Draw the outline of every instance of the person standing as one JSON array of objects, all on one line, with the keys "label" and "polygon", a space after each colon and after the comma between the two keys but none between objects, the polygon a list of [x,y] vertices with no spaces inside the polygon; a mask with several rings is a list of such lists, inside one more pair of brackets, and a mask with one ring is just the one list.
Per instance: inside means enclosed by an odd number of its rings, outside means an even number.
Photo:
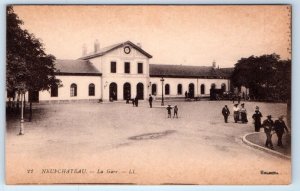
[{"label": "person standing", "polygon": [[173,119],[175,116],[175,114],[177,119],[178,117],[178,108],[176,104],[174,107],[174,112]]},{"label": "person standing", "polygon": [[267,148],[270,144],[270,148],[273,149],[275,148],[273,148],[272,139],[272,134],[274,123],[272,119],[271,120],[272,116],[270,115],[268,115],[266,120],[263,121],[263,125],[262,125],[264,129],[264,131],[266,135],[266,141],[265,145]]},{"label": "person standing", "polygon": [[133,108],[135,105],[135,99],[133,97],[132,102]]},{"label": "person standing", "polygon": [[189,92],[185,91],[185,99],[189,98],[188,97],[188,93]]},{"label": "person standing", "polygon": [[277,147],[278,146],[283,146],[282,141],[282,137],[285,131],[288,132],[289,132],[287,127],[284,121],[283,122],[283,117],[285,116],[281,116],[278,118],[279,119],[275,121],[274,125],[274,129],[277,135],[278,139]]},{"label": "person standing", "polygon": [[171,112],[172,108],[171,105],[168,105],[167,109],[166,107],[168,114],[168,118],[171,118]]},{"label": "person standing", "polygon": [[234,114],[234,120],[236,124],[239,119],[239,109],[238,104],[234,104],[233,110]]},{"label": "person standing", "polygon": [[135,99],[135,106],[138,107],[138,96],[136,96]]},{"label": "person standing", "polygon": [[153,96],[152,98],[151,94],[149,94],[149,102],[150,108],[152,108]]},{"label": "person standing", "polygon": [[252,116],[252,117],[254,121],[254,125],[256,133],[257,132],[259,132],[261,127],[261,121],[262,115],[260,111],[259,112],[259,108],[260,107],[256,106],[255,112]]},{"label": "person standing", "polygon": [[247,123],[248,122],[247,117],[247,111],[245,107],[243,106],[246,104],[243,103],[242,102],[240,111],[241,115],[241,119],[242,123]]},{"label": "person standing", "polygon": [[229,109],[228,109],[227,105],[225,105],[222,110],[222,115],[223,113],[225,123],[228,123],[228,117],[230,113]]}]

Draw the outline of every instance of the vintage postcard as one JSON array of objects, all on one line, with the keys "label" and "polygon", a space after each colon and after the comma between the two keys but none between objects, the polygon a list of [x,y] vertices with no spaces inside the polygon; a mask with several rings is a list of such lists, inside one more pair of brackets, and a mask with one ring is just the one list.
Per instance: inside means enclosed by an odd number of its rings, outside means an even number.
[{"label": "vintage postcard", "polygon": [[83,184],[192,185],[285,185],[291,183],[291,27],[292,6],[288,5],[7,5],[6,46],[6,171],[6,184]]}]

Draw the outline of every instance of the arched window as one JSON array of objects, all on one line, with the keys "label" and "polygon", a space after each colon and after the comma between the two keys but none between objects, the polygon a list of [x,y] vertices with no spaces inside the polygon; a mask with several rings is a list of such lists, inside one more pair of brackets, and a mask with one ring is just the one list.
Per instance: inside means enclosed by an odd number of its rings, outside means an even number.
[{"label": "arched window", "polygon": [[76,97],[77,95],[77,85],[73,83],[72,85],[71,83],[70,90],[70,96],[72,97]]},{"label": "arched window", "polygon": [[144,87],[143,82],[142,84],[141,82],[137,84],[137,93],[136,94],[137,98],[143,100],[144,98]]},{"label": "arched window", "polygon": [[152,90],[151,91],[152,95],[156,95],[157,93],[157,85],[156,84],[152,84]]},{"label": "arched window", "polygon": [[131,99],[131,84],[127,82],[125,84],[124,82],[123,89],[123,98],[124,100],[128,100]]},{"label": "arched window", "polygon": [[202,83],[200,88],[201,90],[201,94],[205,94],[205,85],[203,84]]},{"label": "arched window", "polygon": [[178,84],[177,89],[177,93],[178,95],[182,95],[182,84]]},{"label": "arched window", "polygon": [[90,85],[89,83],[89,88],[88,93],[89,91],[89,96],[95,96],[95,86],[92,82]]},{"label": "arched window", "polygon": [[167,84],[165,86],[165,95],[169,95],[170,93],[170,86],[171,85]]},{"label": "arched window", "polygon": [[58,97],[58,88],[57,84],[53,84],[51,87],[50,93],[51,91],[51,97]]}]

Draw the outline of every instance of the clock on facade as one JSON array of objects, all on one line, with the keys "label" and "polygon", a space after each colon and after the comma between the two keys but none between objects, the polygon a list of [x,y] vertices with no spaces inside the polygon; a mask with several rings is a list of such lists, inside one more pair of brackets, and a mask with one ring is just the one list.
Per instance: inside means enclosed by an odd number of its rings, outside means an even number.
[{"label": "clock on facade", "polygon": [[125,46],[124,48],[124,52],[127,54],[128,54],[132,51],[131,50],[129,46]]}]

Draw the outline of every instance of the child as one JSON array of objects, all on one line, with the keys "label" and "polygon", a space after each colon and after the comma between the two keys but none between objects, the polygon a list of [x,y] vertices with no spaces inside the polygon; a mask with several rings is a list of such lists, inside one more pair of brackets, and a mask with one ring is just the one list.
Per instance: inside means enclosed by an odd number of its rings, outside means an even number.
[{"label": "child", "polygon": [[175,116],[175,114],[177,119],[178,117],[178,108],[176,104],[174,107],[174,114],[173,119]]},{"label": "child", "polygon": [[169,106],[166,108],[168,112],[168,118],[171,118],[171,112],[172,108],[171,105],[167,105]]}]

